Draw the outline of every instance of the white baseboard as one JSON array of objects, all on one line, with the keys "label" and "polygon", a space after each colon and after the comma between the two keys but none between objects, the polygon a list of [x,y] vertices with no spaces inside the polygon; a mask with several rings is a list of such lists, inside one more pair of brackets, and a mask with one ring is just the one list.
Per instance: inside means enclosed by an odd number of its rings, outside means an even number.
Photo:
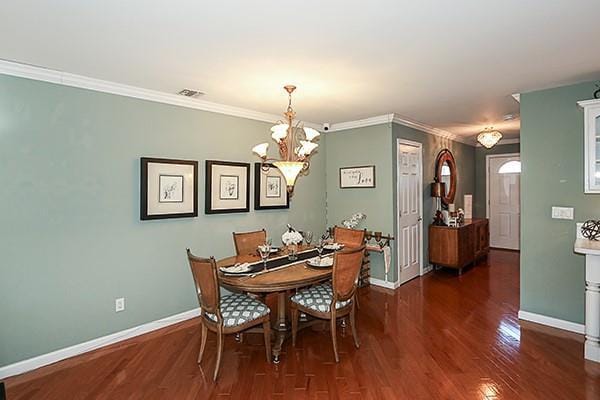
[{"label": "white baseboard", "polygon": [[386,288],[394,290],[400,286],[400,282],[398,281],[394,282],[390,282],[383,280],[371,277],[369,279],[370,284],[377,286]]},{"label": "white baseboard", "polygon": [[198,308],[150,322],[118,332],[91,340],[65,348],[11,364],[0,368],[0,380],[8,377],[17,375],[78,355],[112,344],[122,341],[196,317],[200,315],[200,310]]},{"label": "white baseboard", "polygon": [[580,334],[585,334],[585,325],[555,318],[543,315],[520,310],[518,313],[518,317],[519,319],[528,321],[548,326],[568,331]]}]

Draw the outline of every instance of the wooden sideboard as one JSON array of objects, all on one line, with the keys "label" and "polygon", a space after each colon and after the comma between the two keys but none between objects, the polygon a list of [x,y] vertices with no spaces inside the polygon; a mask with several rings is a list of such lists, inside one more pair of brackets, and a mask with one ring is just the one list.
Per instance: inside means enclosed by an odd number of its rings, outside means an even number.
[{"label": "wooden sideboard", "polygon": [[489,223],[487,219],[474,219],[470,220],[466,220],[464,224],[458,227],[437,226],[429,225],[429,262],[435,266],[440,266],[458,269],[460,275],[465,266],[475,262],[481,258],[487,256],[489,249]]}]

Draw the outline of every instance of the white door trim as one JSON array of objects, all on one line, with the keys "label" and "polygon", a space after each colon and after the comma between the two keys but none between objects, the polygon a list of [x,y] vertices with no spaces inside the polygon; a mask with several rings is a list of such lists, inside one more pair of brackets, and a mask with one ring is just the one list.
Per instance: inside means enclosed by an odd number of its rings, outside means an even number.
[{"label": "white door trim", "polygon": [[[520,152],[515,153],[506,153],[498,154],[486,155],[486,164],[485,168],[486,186],[486,200],[485,204],[486,212],[486,218],[489,219],[490,217],[489,213],[490,195],[490,184],[489,186],[490,178],[490,171],[489,167],[490,163],[490,159],[494,158],[498,158],[511,157],[519,156],[520,160]],[[520,196],[520,191],[519,194]]]},{"label": "white door trim", "polygon": [[[404,144],[417,147],[420,153],[420,157],[419,172],[421,185],[421,189],[419,192],[420,216],[419,227],[420,235],[419,239],[420,243],[419,253],[420,261],[420,267],[419,276],[424,276],[423,229],[423,144],[419,142],[398,138],[395,151],[397,156],[400,145]],[[400,164],[396,156],[396,206],[397,210],[396,221],[396,231],[400,232],[400,181]],[[400,262],[399,263],[400,247],[401,243],[398,237],[396,237],[396,254],[395,261],[397,273],[397,283],[400,284],[401,279]]]}]

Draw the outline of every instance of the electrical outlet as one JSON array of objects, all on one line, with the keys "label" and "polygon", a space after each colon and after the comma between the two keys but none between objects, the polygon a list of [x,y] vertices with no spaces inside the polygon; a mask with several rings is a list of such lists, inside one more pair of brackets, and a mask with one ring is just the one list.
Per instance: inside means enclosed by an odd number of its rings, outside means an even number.
[{"label": "electrical outlet", "polygon": [[125,310],[125,298],[119,298],[115,299],[115,312],[120,312]]},{"label": "electrical outlet", "polygon": [[552,209],[552,218],[555,219],[560,219],[573,220],[574,216],[574,208],[570,207],[559,207],[553,206]]}]

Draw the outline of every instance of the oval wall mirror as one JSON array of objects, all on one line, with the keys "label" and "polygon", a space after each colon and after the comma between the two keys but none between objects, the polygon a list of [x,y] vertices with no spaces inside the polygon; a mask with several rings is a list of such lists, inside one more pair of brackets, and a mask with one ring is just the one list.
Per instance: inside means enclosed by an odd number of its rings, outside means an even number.
[{"label": "oval wall mirror", "polygon": [[438,155],[436,161],[436,175],[435,179],[440,182],[445,182],[445,192],[441,199],[443,204],[446,205],[453,203],[455,198],[457,182],[457,169],[455,160],[452,153],[449,149],[442,149]]}]

